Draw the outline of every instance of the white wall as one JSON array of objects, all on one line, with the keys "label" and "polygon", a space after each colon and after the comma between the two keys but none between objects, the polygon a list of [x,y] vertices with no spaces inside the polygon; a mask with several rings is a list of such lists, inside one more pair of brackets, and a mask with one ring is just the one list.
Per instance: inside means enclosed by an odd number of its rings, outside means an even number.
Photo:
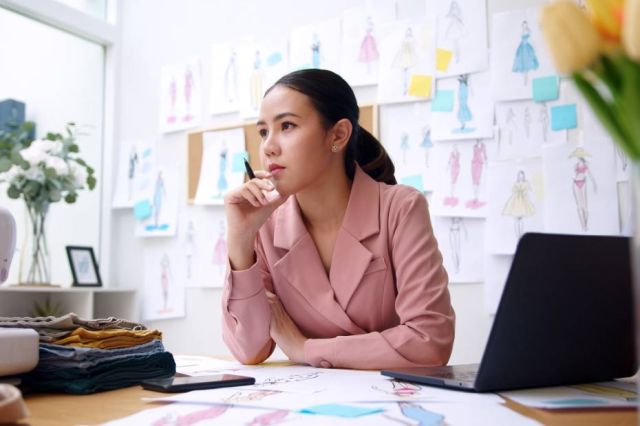
[{"label": "white wall", "polygon": [[[291,28],[338,16],[344,8],[366,4],[364,0],[326,0],[319,2],[302,2],[290,0],[242,0],[230,1],[180,0],[138,0],[121,2],[120,21],[122,25],[122,55],[118,112],[119,127],[116,136],[121,140],[157,140],[160,165],[178,164],[183,174],[186,161],[185,135],[181,131],[161,136],[158,132],[160,67],[166,64],[179,63],[194,54],[203,55],[206,76],[210,46],[215,41],[233,41],[251,33],[264,38],[286,36]],[[183,319],[158,321],[148,324],[163,331],[167,348],[176,353],[215,354],[228,353],[221,340],[220,289],[187,289],[187,317]],[[456,338],[451,363],[479,362],[493,318],[483,311],[483,289],[481,283],[449,286],[457,315]],[[134,218],[130,210],[120,210],[113,213],[112,273],[114,286],[130,286],[142,289],[143,277],[143,241],[133,237]],[[488,0],[488,19],[495,12],[541,4],[544,0]],[[424,1],[399,0],[398,5],[399,18],[413,16],[424,11]],[[240,122],[237,114],[206,117],[205,127]],[[355,91],[361,103],[372,103],[375,98],[375,87]],[[206,214],[217,215],[221,208],[211,207]],[[208,93],[208,81],[204,80],[204,93]]]}]

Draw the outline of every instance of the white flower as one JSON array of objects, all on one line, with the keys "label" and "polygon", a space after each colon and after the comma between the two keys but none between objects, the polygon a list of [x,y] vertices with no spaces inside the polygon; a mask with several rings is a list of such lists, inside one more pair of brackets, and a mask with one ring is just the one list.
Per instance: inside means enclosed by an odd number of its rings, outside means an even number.
[{"label": "white flower", "polygon": [[67,164],[64,160],[59,157],[53,156],[49,156],[46,160],[45,164],[47,168],[53,168],[58,176],[66,176],[69,172],[69,168]]},{"label": "white flower", "polygon": [[27,148],[20,150],[20,154],[24,160],[28,162],[31,166],[35,166],[42,162],[43,162],[50,156],[45,152],[34,142]]},{"label": "white flower", "polygon": [[29,168],[25,173],[25,177],[26,179],[40,182],[44,182],[45,178],[44,172],[42,168],[36,165]]},{"label": "white flower", "polygon": [[24,176],[24,171],[21,167],[14,164],[15,165],[12,165],[10,169],[3,173],[0,173],[0,181],[11,183],[18,177],[20,176]]},{"label": "white flower", "polygon": [[59,141],[43,140],[34,140],[30,146],[37,150],[55,155],[61,154],[63,147],[63,143]]},{"label": "white flower", "polygon": [[86,183],[86,180],[88,176],[87,172],[85,168],[74,161],[70,161],[69,164],[70,174],[74,177],[75,183],[76,188],[83,188]]}]

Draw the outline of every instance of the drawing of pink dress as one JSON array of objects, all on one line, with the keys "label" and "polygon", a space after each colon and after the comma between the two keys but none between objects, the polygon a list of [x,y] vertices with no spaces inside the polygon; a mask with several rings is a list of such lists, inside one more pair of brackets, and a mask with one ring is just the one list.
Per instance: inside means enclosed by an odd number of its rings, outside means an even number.
[{"label": "drawing of pink dress", "polygon": [[451,196],[445,198],[444,205],[453,207],[457,205],[459,199],[453,195],[455,185],[456,185],[460,172],[460,153],[456,150],[451,152],[449,159],[450,173],[452,191]]},{"label": "drawing of pink dress", "polygon": [[175,114],[175,108],[177,93],[176,80],[172,77],[169,87],[170,105],[170,112],[167,118],[167,123],[174,123],[176,119]]},{"label": "drawing of pink dress", "polygon": [[[475,191],[479,188],[486,156],[486,147],[484,143],[480,143],[473,146],[473,155],[471,164],[472,184]],[[472,209],[476,209],[485,205],[485,202],[478,200],[477,195],[473,199],[466,202],[466,207]]]},{"label": "drawing of pink dress", "polygon": [[359,60],[360,62],[369,63],[374,61],[379,58],[379,53],[377,47],[376,41],[370,31],[368,31],[363,39],[360,47]]},{"label": "drawing of pink dress", "polygon": [[183,121],[188,122],[194,117],[190,114],[191,104],[191,99],[193,84],[193,75],[190,69],[187,69],[185,76],[185,81],[184,86],[185,94],[184,92],[185,100],[186,112],[184,118],[183,116]]},{"label": "drawing of pink dress", "polygon": [[279,410],[260,415],[254,418],[251,422],[246,425],[250,426],[266,426],[279,423],[289,414],[289,410]]},{"label": "drawing of pink dress", "polygon": [[227,256],[227,247],[226,242],[222,236],[220,236],[217,241],[214,250],[214,255],[213,264],[219,265],[226,264]]}]

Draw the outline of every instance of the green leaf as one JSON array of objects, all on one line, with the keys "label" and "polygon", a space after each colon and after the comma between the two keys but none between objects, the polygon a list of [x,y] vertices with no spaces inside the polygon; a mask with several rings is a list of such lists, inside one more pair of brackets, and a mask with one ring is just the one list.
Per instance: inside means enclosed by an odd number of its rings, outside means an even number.
[{"label": "green leaf", "polygon": [[65,201],[70,204],[72,204],[76,202],[77,196],[75,193],[68,193],[65,197]]},{"label": "green leaf", "polygon": [[5,172],[9,170],[13,164],[11,160],[8,158],[0,158],[0,173],[3,172]]},{"label": "green leaf", "polygon": [[95,187],[97,182],[96,178],[91,175],[87,177],[87,184],[90,190],[93,190]]},{"label": "green leaf", "polygon": [[49,191],[48,196],[48,200],[51,202],[57,202],[61,200],[61,192],[58,190],[54,188],[51,188]]},{"label": "green leaf", "polygon": [[15,186],[12,185],[8,187],[7,194],[11,199],[18,199],[20,196],[20,191]]}]

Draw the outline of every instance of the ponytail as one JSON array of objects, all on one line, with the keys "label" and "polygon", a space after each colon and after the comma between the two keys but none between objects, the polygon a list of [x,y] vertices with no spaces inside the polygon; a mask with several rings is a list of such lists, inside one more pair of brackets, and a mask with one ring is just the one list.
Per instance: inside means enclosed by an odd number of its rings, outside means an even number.
[{"label": "ponytail", "polygon": [[395,168],[391,159],[381,143],[365,129],[358,125],[348,144],[345,156],[345,168],[350,179],[353,179],[355,172],[355,162],[372,178],[377,181],[392,185],[398,184],[395,177]]}]

